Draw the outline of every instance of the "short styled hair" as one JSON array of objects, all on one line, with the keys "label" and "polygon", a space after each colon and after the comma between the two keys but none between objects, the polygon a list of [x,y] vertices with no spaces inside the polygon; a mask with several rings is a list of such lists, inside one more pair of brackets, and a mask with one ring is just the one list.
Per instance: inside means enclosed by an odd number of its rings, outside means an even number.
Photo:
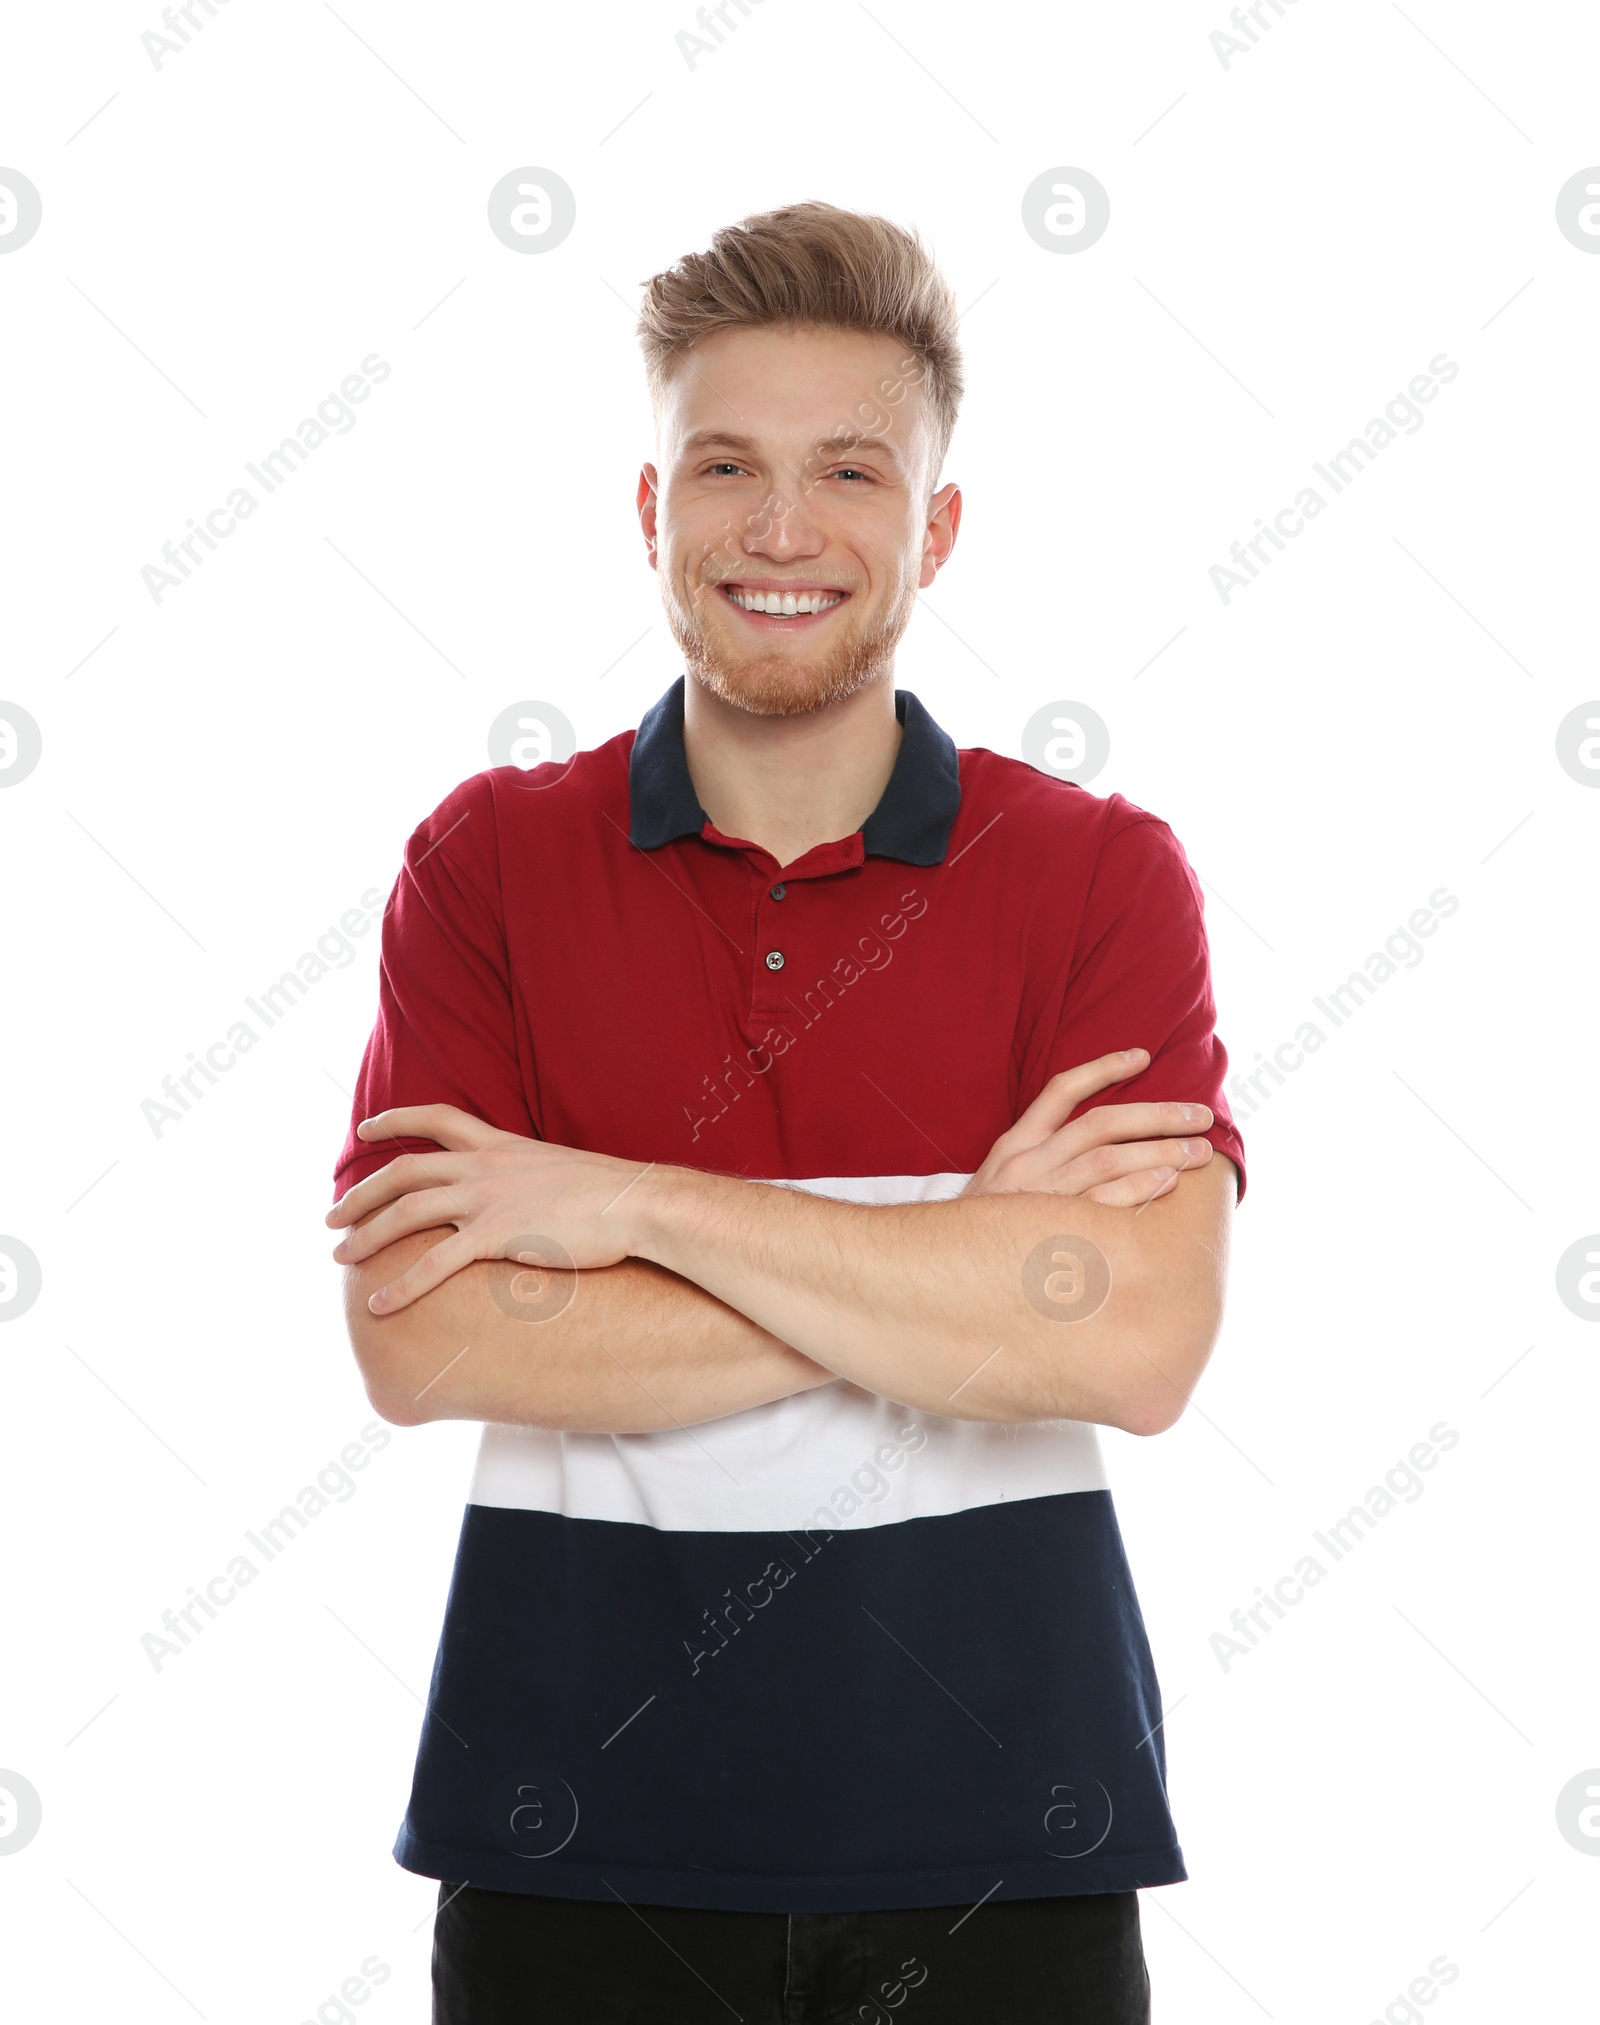
[{"label": "short styled hair", "polygon": [[933,435],[932,478],[938,478],[954,427],[963,387],[955,296],[917,235],[885,219],[810,200],[754,215],[715,233],[709,250],[684,256],[646,283],[638,328],[652,399],[658,404],[674,366],[699,340],[729,328],[839,329],[891,336],[905,348],[901,371],[910,374],[913,359],[927,395]]}]

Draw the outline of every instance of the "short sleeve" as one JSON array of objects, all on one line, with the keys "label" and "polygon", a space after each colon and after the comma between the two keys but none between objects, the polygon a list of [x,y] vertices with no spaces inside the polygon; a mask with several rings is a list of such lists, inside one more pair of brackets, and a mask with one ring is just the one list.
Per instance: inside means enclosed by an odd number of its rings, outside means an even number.
[{"label": "short sleeve", "polygon": [[500,870],[492,783],[481,774],[458,786],[413,833],[382,920],[378,1015],[360,1066],[349,1129],[335,1168],[336,1197],[404,1152],[438,1151],[432,1140],[409,1139],[372,1144],[355,1136],[358,1121],[386,1109],[429,1103],[449,1103],[503,1130],[536,1137],[520,1057],[500,897]]},{"label": "short sleeve", "polygon": [[1050,1048],[1046,1076],[1118,1050],[1143,1046],[1152,1059],[1141,1075],[1107,1087],[1076,1107],[1074,1116],[1106,1104],[1173,1101],[1204,1102],[1215,1116],[1203,1135],[1238,1167],[1237,1197],[1242,1200],[1246,1183],[1243,1144],[1223,1090],[1229,1057],[1217,1033],[1202,889],[1176,836],[1166,823],[1115,795],[1109,827],[1096,865],[1068,975],[1059,1027]]}]

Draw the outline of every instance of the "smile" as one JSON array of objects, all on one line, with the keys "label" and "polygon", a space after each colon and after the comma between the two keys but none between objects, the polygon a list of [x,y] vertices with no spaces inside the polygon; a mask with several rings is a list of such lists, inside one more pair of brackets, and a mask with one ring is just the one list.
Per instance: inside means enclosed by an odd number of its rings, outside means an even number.
[{"label": "smile", "polygon": [[841,603],[848,594],[832,589],[805,590],[756,588],[746,589],[725,582],[719,587],[729,602],[746,614],[784,621],[815,618]]}]

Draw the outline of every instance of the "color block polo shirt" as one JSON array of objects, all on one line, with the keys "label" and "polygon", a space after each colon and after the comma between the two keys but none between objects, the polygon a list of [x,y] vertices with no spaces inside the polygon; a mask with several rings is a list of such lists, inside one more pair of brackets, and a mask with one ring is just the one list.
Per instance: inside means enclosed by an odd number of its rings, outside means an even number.
[{"label": "color block polo shirt", "polygon": [[[843,1380],[694,1427],[617,1435],[486,1425],[467,1502],[397,1861],[419,1874],[502,1891],[768,1912],[825,1912],[1135,1889],[1187,1876],[1168,1804],[1159,1688],[1093,1424],[990,1424],[916,1410]],[[340,1193],[395,1155],[356,1140],[353,1121],[390,1106],[448,1102],[509,1131],[626,1158],[702,1168],[868,1204],[952,1198],[1053,1073],[1119,1048],[1149,1049],[1144,1073],[1088,1101],[1201,1100],[1216,1114],[1209,1138],[1244,1171],[1226,1100],[1199,885],[1170,827],[1118,794],[1101,797],[985,749],[958,750],[912,694],[895,692],[902,737],[886,791],[861,830],[782,866],[757,845],[718,832],[699,806],[684,754],[682,678],[638,727],[562,764],[483,771],[454,790],[411,836],[383,929],[379,1008],[335,1180]]]}]

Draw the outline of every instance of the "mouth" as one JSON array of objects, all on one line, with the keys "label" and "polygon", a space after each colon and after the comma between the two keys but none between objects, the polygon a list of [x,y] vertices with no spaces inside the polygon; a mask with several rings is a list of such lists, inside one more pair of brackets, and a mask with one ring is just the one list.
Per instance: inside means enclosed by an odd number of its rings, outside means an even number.
[{"label": "mouth", "polygon": [[829,614],[847,601],[851,594],[840,587],[797,583],[751,583],[723,582],[716,587],[723,601],[737,611],[745,622],[761,631],[803,631],[824,622]]}]

